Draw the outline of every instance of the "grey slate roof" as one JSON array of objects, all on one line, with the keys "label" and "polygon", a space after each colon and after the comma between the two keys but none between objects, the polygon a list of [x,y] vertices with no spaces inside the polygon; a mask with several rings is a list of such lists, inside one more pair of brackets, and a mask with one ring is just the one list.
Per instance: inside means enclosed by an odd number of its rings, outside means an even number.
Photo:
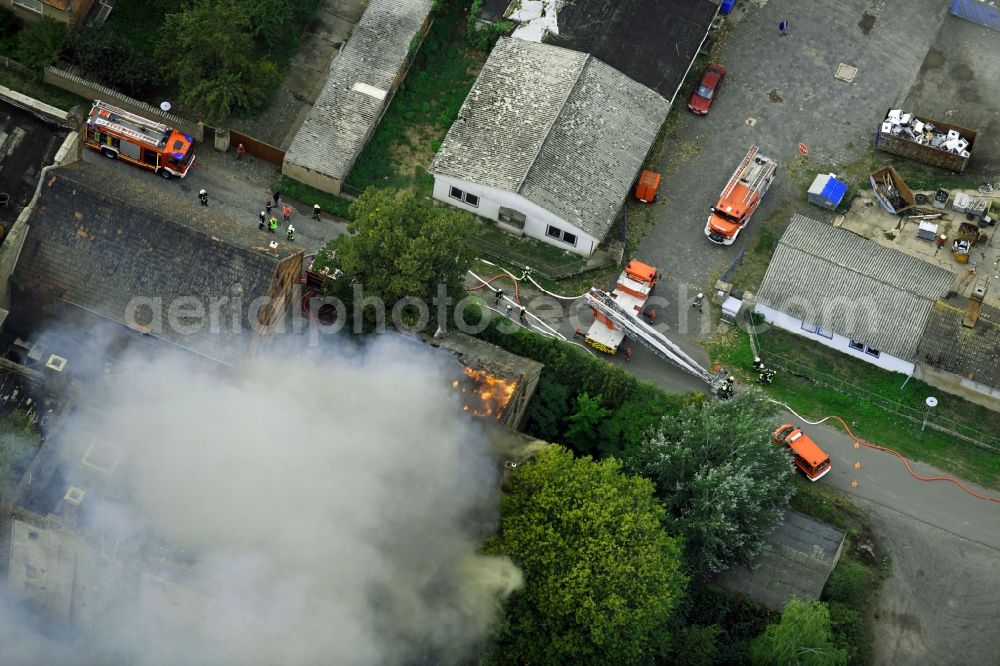
[{"label": "grey slate roof", "polygon": [[959,296],[954,296],[944,301],[940,301],[931,308],[924,333],[919,343],[917,359],[933,367],[964,377],[981,384],[1000,389],[1000,309],[982,305],[979,318],[974,328],[967,328],[961,325],[969,299]]},{"label": "grey slate roof", "polygon": [[786,509],[782,524],[766,537],[770,548],[751,564],[753,569],[740,565],[719,574],[715,582],[722,587],[738,592],[767,607],[780,612],[788,601],[795,598],[805,601],[818,599],[826,582],[836,563],[845,534],[840,530],[790,509]]},{"label": "grey slate roof", "polygon": [[[274,255],[253,248],[263,244],[256,231],[205,208],[166,195],[143,182],[151,178],[140,170],[128,175],[115,165],[77,163],[53,170],[42,185],[41,194],[29,221],[30,227],[12,279],[16,290],[60,300],[124,325],[129,302],[135,297],[163,298],[163,325],[151,332],[172,343],[223,362],[237,365],[251,337],[247,325],[252,300],[267,294],[280,261],[302,251],[290,250]],[[220,330],[210,333],[205,326],[195,332],[183,332],[167,325],[167,307],[180,297],[194,297],[208,310],[213,299],[227,297],[219,309]],[[231,323],[236,317],[244,325],[235,331]]]},{"label": "grey slate roof", "polygon": [[495,46],[430,167],[431,173],[461,179],[517,193],[599,239],[603,239],[614,220],[669,110],[669,104],[657,93],[633,81],[590,55],[548,45],[503,37]]},{"label": "grey slate roof", "polygon": [[286,161],[342,181],[345,179],[378,121],[384,108],[390,99],[388,93],[383,100],[355,88],[356,83],[389,93],[407,57],[411,41],[428,18],[433,0],[370,0],[367,8],[340,52],[331,65],[327,82],[284,155]]},{"label": "grey slate roof", "polygon": [[800,215],[795,215],[778,245],[758,293],[760,303],[906,360],[914,360],[918,343],[933,301],[946,295],[954,282],[954,275],[948,271],[895,250],[887,248],[855,234]]}]

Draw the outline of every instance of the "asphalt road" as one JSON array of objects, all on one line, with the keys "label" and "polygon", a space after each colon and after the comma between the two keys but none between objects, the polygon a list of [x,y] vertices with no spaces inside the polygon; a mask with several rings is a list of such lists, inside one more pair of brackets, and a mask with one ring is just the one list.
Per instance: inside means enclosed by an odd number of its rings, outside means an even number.
[{"label": "asphalt road", "polygon": [[[787,414],[788,420],[802,427],[831,456],[832,471],[820,480],[848,494],[857,504],[869,510],[876,537],[892,558],[892,574],[883,584],[872,611],[876,629],[874,643],[876,664],[1000,664],[1000,631],[996,619],[1000,614],[1000,504],[977,499],[948,482],[924,482],[912,478],[894,455],[866,448],[855,449],[852,440],[839,427],[826,425],[810,426]],[[926,476],[946,476],[943,472],[925,464],[910,462],[916,473]],[[971,490],[997,498],[1000,493],[969,484]]]}]

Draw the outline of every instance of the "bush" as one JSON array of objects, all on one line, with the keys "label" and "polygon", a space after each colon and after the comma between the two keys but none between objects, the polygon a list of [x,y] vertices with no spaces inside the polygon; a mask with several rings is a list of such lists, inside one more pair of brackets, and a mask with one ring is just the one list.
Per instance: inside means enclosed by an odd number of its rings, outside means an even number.
[{"label": "bush", "polygon": [[677,666],[711,666],[718,663],[720,636],[722,636],[722,628],[717,625],[702,626],[694,625],[681,629],[674,637],[671,652],[671,663]]},{"label": "bush", "polygon": [[834,646],[846,652],[848,657],[848,663],[852,666],[861,666],[871,663],[873,650],[864,619],[861,613],[840,603],[832,602],[828,605]]},{"label": "bush", "polygon": [[0,39],[6,38],[11,36],[20,28],[20,23],[15,14],[5,7],[0,7]]},{"label": "bush", "polygon": [[24,65],[40,73],[43,69],[54,61],[59,51],[65,37],[65,25],[49,18],[43,18],[42,20],[30,23],[23,28],[17,35],[16,50],[16,59]]},{"label": "bush", "polygon": [[155,89],[159,69],[153,58],[138,49],[134,45],[106,27],[84,27],[67,37],[59,56],[67,62],[84,70],[88,78],[93,78],[132,97],[143,98]]},{"label": "bush", "polygon": [[832,602],[840,603],[855,609],[863,609],[871,580],[869,572],[861,563],[848,560],[840,563],[833,571],[824,590],[825,598]]}]

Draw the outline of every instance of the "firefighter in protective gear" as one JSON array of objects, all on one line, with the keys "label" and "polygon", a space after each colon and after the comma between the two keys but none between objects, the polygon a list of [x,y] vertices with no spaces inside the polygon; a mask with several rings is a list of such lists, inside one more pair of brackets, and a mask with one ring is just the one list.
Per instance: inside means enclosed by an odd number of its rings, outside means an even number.
[{"label": "firefighter in protective gear", "polygon": [[265,211],[261,210],[259,216],[259,229],[264,231],[267,221]]},{"label": "firefighter in protective gear", "polygon": [[758,382],[762,384],[771,384],[775,373],[772,369],[762,367],[760,372],[758,376]]},{"label": "firefighter in protective gear", "polygon": [[278,226],[278,221],[276,217],[272,216],[268,222],[268,228],[271,233],[276,233]]},{"label": "firefighter in protective gear", "polygon": [[207,193],[205,189],[201,189],[198,196],[202,206],[208,206],[208,197]]},{"label": "firefighter in protective gear", "polygon": [[765,367],[760,357],[755,357],[753,364],[753,370],[759,372]]},{"label": "firefighter in protective gear", "polygon": [[293,225],[289,224],[286,230],[286,236],[288,241],[294,241],[295,235],[295,229]]},{"label": "firefighter in protective gear", "polygon": [[313,209],[313,214],[312,216],[315,221],[320,221],[321,217],[321,209],[318,204],[314,204]]}]

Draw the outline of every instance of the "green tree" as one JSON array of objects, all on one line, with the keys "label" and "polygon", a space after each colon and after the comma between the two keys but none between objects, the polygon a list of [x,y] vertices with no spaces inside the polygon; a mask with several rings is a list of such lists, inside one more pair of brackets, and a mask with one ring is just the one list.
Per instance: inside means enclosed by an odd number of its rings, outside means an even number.
[{"label": "green tree", "polygon": [[[464,296],[464,278],[475,253],[467,241],[475,223],[469,214],[450,207],[438,207],[417,198],[412,192],[398,193],[387,190],[369,189],[351,205],[352,222],[348,233],[331,240],[317,256],[317,264],[320,268],[326,265],[343,271],[343,277],[332,284],[331,292],[353,306],[348,308],[349,314],[362,304],[353,302],[357,291],[366,299],[379,298],[389,311],[404,299],[416,299],[427,305],[431,323],[437,321],[439,285],[453,304]],[[363,322],[369,328],[376,323],[374,307],[366,307],[362,310]],[[415,306],[401,309],[407,325],[415,325]]]},{"label": "green tree", "polygon": [[48,17],[29,23],[17,34],[16,59],[28,67],[40,71],[53,62],[59,52],[65,36],[65,25]]},{"label": "green tree", "polygon": [[597,449],[601,441],[600,428],[601,424],[611,415],[611,411],[601,406],[603,397],[599,395],[592,398],[585,392],[577,396],[575,413],[568,417],[568,426],[564,435],[564,443],[570,446],[579,453],[592,453]]},{"label": "green tree", "polygon": [[791,464],[787,453],[771,442],[769,417],[774,410],[759,391],[751,390],[731,401],[705,403],[702,407],[690,406],[664,418],[644,443],[624,453],[626,471],[652,479],[668,513],[670,530],[683,536],[690,570],[700,572],[719,572],[735,562],[749,563],[763,548],[764,538],[780,521],[783,508],[794,490],[790,478]]},{"label": "green tree", "polygon": [[665,647],[666,625],[687,583],[681,569],[679,540],[669,536],[662,527],[663,511],[654,498],[652,484],[646,479],[625,476],[614,458],[595,463],[590,457],[576,458],[566,448],[555,447],[545,450],[511,477],[508,494],[501,499],[501,537],[488,545],[488,551],[509,555],[523,570],[527,585],[508,600],[490,660],[502,664],[645,664]]},{"label": "green tree", "polygon": [[156,49],[165,79],[177,87],[181,103],[195,110],[209,123],[220,123],[235,112],[258,108],[268,100],[280,80],[275,65],[267,59],[253,59],[254,47],[249,20],[242,8],[235,0],[197,0],[179,13],[167,14]]},{"label": "green tree", "polygon": [[252,33],[255,37],[260,37],[272,45],[281,39],[288,39],[286,28],[297,16],[300,10],[301,0],[294,2],[290,0],[244,0],[243,8],[250,25]]},{"label": "green tree", "polygon": [[151,56],[140,50],[126,39],[106,26],[98,27],[83,27],[71,33],[64,43],[60,54],[61,58],[83,69],[90,76],[132,97],[142,97],[152,90],[158,77],[158,66]]},{"label": "green tree", "polygon": [[838,666],[846,663],[847,657],[845,652],[833,646],[828,608],[822,602],[814,601],[808,603],[795,599],[786,604],[779,623],[770,625],[762,636],[758,637],[751,646],[752,663],[769,666]]},{"label": "green tree", "polygon": [[530,421],[528,430],[531,435],[548,442],[561,442],[564,424],[568,414],[570,398],[570,391],[565,385],[548,377],[543,370],[537,391],[531,401],[529,409]]}]

